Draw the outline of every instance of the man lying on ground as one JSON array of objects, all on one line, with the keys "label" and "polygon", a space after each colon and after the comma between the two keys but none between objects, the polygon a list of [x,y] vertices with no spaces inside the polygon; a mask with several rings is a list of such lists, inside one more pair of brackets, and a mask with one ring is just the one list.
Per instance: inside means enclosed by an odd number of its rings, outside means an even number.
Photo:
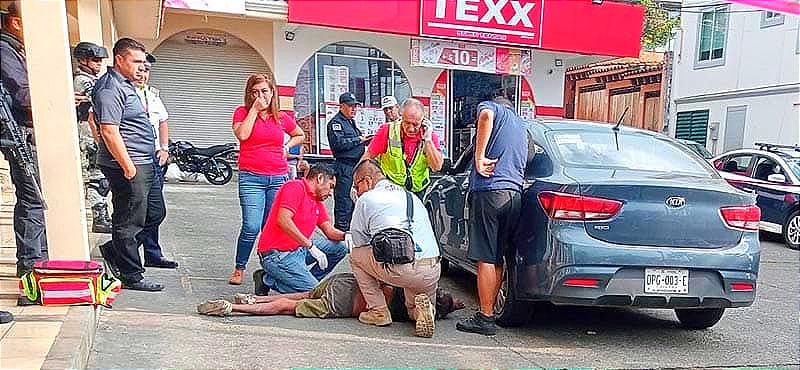
[{"label": "man lying on ground", "polygon": [[[222,299],[206,301],[197,306],[197,313],[214,316],[225,316],[235,312],[256,315],[294,315],[298,317],[329,318],[358,317],[360,313],[367,311],[366,303],[356,281],[355,276],[351,273],[341,273],[328,276],[311,291],[267,296],[257,296],[250,294],[236,294],[233,303]],[[386,286],[383,291],[389,302],[389,308],[395,320],[408,320],[402,289]],[[464,303],[443,290],[439,288],[436,293],[436,302],[435,313],[437,318],[441,319],[451,312],[464,308]]]}]

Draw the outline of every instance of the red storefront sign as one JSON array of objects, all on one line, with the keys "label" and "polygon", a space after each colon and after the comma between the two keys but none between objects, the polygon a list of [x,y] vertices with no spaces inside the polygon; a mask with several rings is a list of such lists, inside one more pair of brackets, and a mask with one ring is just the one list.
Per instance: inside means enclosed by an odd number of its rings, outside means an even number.
[{"label": "red storefront sign", "polygon": [[[504,3],[500,0],[466,0],[467,7],[461,10],[468,19],[465,23],[479,23],[485,16],[487,21],[498,24],[488,28],[501,29],[505,33],[518,29],[527,30],[526,24],[521,15],[514,19],[513,26],[509,26],[516,13],[524,11],[534,28],[533,37],[520,42],[521,34],[505,40],[493,40],[462,36],[453,37],[464,41],[475,40],[539,48],[545,50],[594,55],[629,57],[639,57],[640,40],[644,19],[644,7],[624,2],[608,1],[596,4],[589,0],[516,0],[516,4],[509,0]],[[436,0],[386,0],[374,1],[352,0],[288,0],[288,19],[290,23],[313,25],[373,32],[378,32],[409,36],[420,36],[422,2],[430,2],[433,6],[433,13],[425,17],[436,19]],[[455,10],[449,10],[449,0],[441,0],[445,6],[444,15],[456,21],[458,2]],[[505,24],[501,24],[494,9],[502,3],[503,7],[499,10]],[[469,21],[471,15],[479,18],[477,22]],[[488,12],[488,1],[492,2],[492,11]],[[449,37],[439,34],[434,37]],[[477,5],[479,10],[471,10]]]},{"label": "red storefront sign", "polygon": [[425,36],[438,37],[462,40],[468,40],[534,47],[539,47],[541,43],[541,34],[545,0],[420,0],[420,35]]}]

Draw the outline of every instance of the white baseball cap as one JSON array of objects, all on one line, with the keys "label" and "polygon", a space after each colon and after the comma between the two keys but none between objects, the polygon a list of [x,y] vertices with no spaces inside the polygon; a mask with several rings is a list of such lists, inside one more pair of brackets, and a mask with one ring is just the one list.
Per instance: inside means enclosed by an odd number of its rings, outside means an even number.
[{"label": "white baseball cap", "polygon": [[398,105],[398,103],[395,97],[391,96],[385,96],[381,101],[381,109],[383,109],[393,107]]}]

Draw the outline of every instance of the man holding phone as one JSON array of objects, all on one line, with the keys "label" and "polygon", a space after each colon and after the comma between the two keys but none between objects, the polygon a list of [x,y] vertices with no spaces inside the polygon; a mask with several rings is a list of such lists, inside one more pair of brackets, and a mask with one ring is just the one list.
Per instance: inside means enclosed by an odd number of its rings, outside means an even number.
[{"label": "man holding phone", "polygon": [[382,171],[393,182],[414,193],[421,198],[424,191],[430,183],[430,170],[439,171],[444,163],[438,137],[433,131],[430,121],[424,118],[424,106],[418,99],[410,98],[404,101],[401,106],[401,120],[384,124],[378,130],[363,156],[362,160],[377,158]]}]

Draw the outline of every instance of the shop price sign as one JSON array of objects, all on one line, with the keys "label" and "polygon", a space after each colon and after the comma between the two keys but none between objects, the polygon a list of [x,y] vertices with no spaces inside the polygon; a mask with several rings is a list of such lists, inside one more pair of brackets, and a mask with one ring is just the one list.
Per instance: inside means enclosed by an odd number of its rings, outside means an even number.
[{"label": "shop price sign", "polygon": [[474,68],[478,66],[478,54],[477,50],[464,49],[450,48],[443,48],[438,63],[444,65],[449,64],[453,65],[470,67]]},{"label": "shop price sign", "polygon": [[497,74],[524,75],[531,75],[531,53],[529,49],[519,49],[472,43],[458,42],[446,40],[418,39],[411,39],[411,65],[448,69],[455,69],[466,70]]},{"label": "shop price sign", "polygon": [[426,36],[455,39],[466,41],[470,40],[530,47],[540,47],[544,4],[546,0],[420,0],[420,36]]}]

